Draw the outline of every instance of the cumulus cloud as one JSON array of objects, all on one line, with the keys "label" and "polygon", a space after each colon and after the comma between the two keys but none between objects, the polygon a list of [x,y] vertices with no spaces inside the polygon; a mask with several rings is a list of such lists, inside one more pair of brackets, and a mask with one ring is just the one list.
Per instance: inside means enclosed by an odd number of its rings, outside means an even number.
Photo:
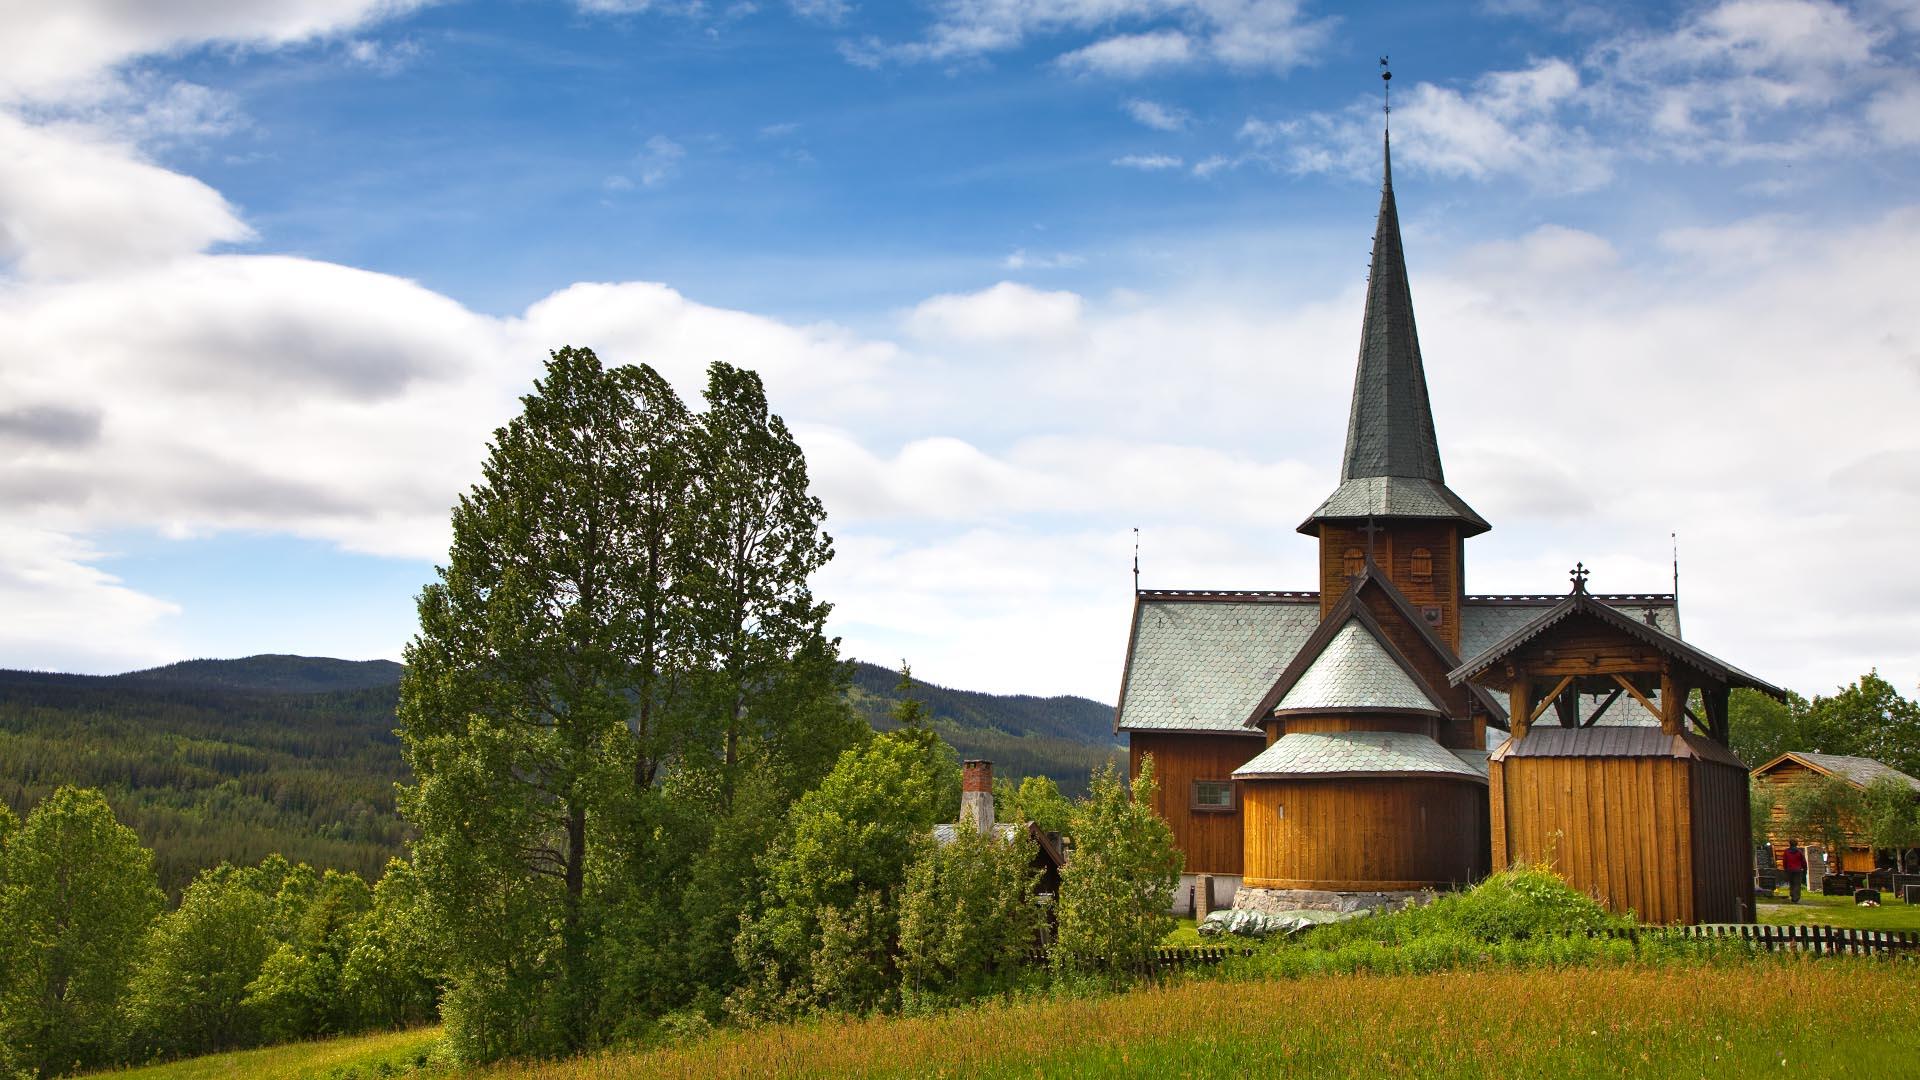
[{"label": "cumulus cloud", "polygon": [[1071,331],[1078,322],[1083,305],[1080,296],[1067,291],[1043,291],[1013,282],[1003,282],[973,294],[944,294],[924,301],[907,316],[906,325],[910,333],[923,338],[965,341],[1000,341],[1053,337]]},{"label": "cumulus cloud", "polygon": [[[1901,146],[1915,141],[1912,83],[1899,73],[1905,50],[1880,11],[1880,21],[1823,0],[1727,0],[1680,16],[1671,26],[1606,35],[1579,56],[1542,58],[1524,68],[1486,73],[1459,87],[1422,82],[1396,97],[1393,115],[1396,156],[1410,165],[1457,178],[1517,177],[1542,190],[1576,192],[1607,185],[1625,160],[1794,161],[1829,157],[1867,143]],[[1241,156],[1293,171],[1367,173],[1375,166],[1380,122],[1377,101],[1365,100],[1338,111],[1250,119],[1241,132],[1251,148]]]},{"label": "cumulus cloud", "polygon": [[85,540],[50,531],[0,522],[0,609],[8,613],[0,622],[0,656],[12,668],[67,671],[119,670],[177,659],[165,644],[162,626],[167,617],[180,613],[176,605],[129,588],[97,565],[106,554]]},{"label": "cumulus cloud", "polygon": [[160,262],[199,251],[213,244],[248,240],[253,233],[221,195],[196,179],[149,164],[127,144],[111,141],[86,128],[34,126],[0,110],[0,265],[30,278],[59,277]]},{"label": "cumulus cloud", "polygon": [[206,0],[194,3],[125,3],[114,0],[62,0],[58,3],[19,5],[7,15],[7,33],[0,36],[0,100],[44,100],[91,96],[112,90],[109,72],[131,59],[214,43],[273,48],[341,33],[420,7],[431,0]]},{"label": "cumulus cloud", "polygon": [[1168,29],[1136,34],[1117,35],[1066,53],[1058,58],[1057,63],[1068,70],[1123,77],[1139,77],[1159,69],[1186,65],[1194,59],[1196,50],[1192,40],[1182,31]]}]

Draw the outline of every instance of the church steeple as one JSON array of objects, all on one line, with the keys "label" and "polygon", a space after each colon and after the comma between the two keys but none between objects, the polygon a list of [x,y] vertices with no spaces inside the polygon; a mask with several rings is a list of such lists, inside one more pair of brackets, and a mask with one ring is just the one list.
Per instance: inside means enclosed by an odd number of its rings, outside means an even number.
[{"label": "church steeple", "polygon": [[1391,176],[1390,139],[1384,139],[1383,183],[1339,488],[1302,525],[1299,531],[1314,536],[1322,522],[1379,518],[1443,519],[1457,523],[1464,537],[1486,531],[1491,526],[1445,486],[1417,334]]}]

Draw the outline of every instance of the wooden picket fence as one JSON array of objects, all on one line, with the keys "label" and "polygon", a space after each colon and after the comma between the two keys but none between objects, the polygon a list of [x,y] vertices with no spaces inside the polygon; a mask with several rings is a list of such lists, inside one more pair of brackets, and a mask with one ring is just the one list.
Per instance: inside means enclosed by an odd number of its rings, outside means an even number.
[{"label": "wooden picket fence", "polygon": [[1870,930],[1817,925],[1704,924],[1695,926],[1604,930],[1594,932],[1602,936],[1634,939],[1656,935],[1739,940],[1761,951],[1785,951],[1817,956],[1842,955],[1920,958],[1920,932]]}]

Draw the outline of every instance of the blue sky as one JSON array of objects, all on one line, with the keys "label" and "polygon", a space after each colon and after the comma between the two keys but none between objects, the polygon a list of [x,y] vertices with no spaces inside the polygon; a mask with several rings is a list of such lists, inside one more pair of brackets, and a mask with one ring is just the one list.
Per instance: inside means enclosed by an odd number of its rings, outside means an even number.
[{"label": "blue sky", "polygon": [[851,653],[958,686],[1112,697],[1124,649],[1133,526],[1150,587],[1310,587],[1312,544],[1291,529],[1333,485],[1379,180],[1379,54],[1393,56],[1396,181],[1448,480],[1496,526],[1469,549],[1471,590],[1559,591],[1575,558],[1609,591],[1666,589],[1671,532],[1680,534],[1688,636],[1773,680],[1818,693],[1875,665],[1904,687],[1920,684],[1920,589],[1863,553],[1920,523],[1920,328],[1910,284],[1919,269],[1920,5],[1898,1],[1742,0],[1678,5],[1326,4],[1223,0],[930,0],[920,3],[210,1],[183,9],[75,1],[0,15],[0,507],[0,665],[111,672],[191,656],[275,651],[394,657],[411,630],[411,598],[445,547],[445,511],[550,347],[582,343],[612,361],[653,362],[691,398],[708,359],[754,365],[807,448],[842,556],[816,582]]}]

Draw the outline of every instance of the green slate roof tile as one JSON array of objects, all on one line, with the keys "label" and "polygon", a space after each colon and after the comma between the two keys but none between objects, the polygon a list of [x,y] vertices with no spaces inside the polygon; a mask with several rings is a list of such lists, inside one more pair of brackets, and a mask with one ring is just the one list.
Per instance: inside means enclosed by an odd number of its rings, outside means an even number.
[{"label": "green slate roof tile", "polygon": [[[1319,624],[1319,602],[1316,594],[1267,594],[1258,599],[1187,599],[1146,595],[1141,598],[1116,721],[1116,730],[1208,732],[1246,736],[1260,734],[1244,723]],[[1472,656],[1509,635],[1543,611],[1544,604],[1506,603],[1490,597],[1479,604],[1470,599],[1462,609],[1461,653]],[[1634,618],[1652,618],[1657,628],[1679,637],[1679,619],[1671,601],[1642,604],[1620,602],[1611,605]],[[1650,726],[1659,721],[1625,694],[1599,719],[1598,726]],[[1598,701],[1582,698],[1583,717],[1591,714]],[[1554,723],[1551,712],[1539,722]]]},{"label": "green slate roof tile", "polygon": [[1397,664],[1371,632],[1355,618],[1338,631],[1276,706],[1276,711],[1351,708],[1410,710],[1437,714],[1442,711]]}]

